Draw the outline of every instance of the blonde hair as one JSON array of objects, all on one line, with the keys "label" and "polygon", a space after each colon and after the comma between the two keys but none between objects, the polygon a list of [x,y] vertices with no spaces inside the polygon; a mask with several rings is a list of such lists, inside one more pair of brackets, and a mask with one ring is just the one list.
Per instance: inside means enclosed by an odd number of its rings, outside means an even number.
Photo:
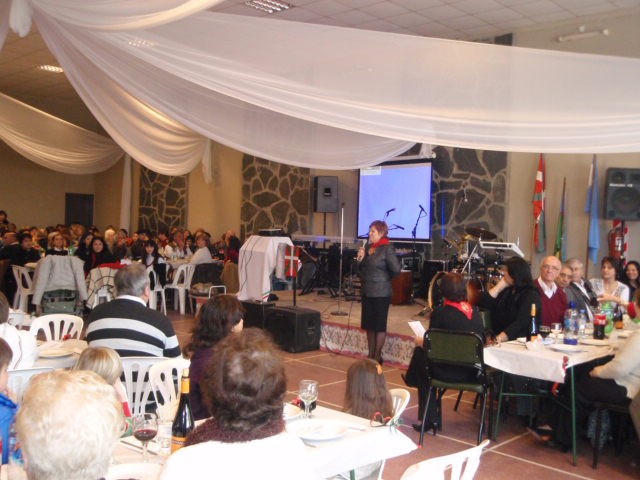
[{"label": "blonde hair", "polygon": [[32,377],[16,418],[16,430],[26,461],[27,474],[30,480],[96,480],[106,474],[116,443],[121,433],[124,422],[122,407],[113,388],[94,372],[55,370]]},{"label": "blonde hair", "polygon": [[353,363],[348,370],[347,375],[347,380],[344,403],[344,411],[360,417],[371,419],[378,411],[385,417],[392,416],[393,410],[393,406],[391,396],[388,390],[385,379],[379,364],[370,359],[363,359]]},{"label": "blonde hair", "polygon": [[121,376],[123,369],[121,360],[117,352],[111,348],[103,347],[91,347],[85,349],[81,354],[71,370],[86,370],[95,372],[106,381],[109,385],[113,385],[117,379]]}]

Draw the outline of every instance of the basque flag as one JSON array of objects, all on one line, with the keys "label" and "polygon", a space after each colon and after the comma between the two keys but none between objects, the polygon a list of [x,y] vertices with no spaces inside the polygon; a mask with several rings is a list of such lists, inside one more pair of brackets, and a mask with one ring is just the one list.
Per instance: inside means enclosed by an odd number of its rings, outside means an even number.
[{"label": "basque flag", "polygon": [[536,176],[533,200],[534,234],[534,242],[536,251],[541,253],[546,251],[545,211],[545,161],[543,155],[540,154],[538,170]]}]

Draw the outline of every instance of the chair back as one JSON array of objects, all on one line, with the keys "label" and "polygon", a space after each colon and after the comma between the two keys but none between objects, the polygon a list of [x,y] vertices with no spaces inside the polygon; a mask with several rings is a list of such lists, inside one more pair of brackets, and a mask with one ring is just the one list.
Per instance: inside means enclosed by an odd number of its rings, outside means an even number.
[{"label": "chair back", "polygon": [[196,265],[187,263],[179,266],[174,275],[173,280],[171,284],[172,287],[178,287],[189,288],[194,274]]},{"label": "chair back", "polygon": [[32,289],[32,280],[28,272],[28,271],[25,267],[16,265],[12,265],[13,274],[18,288],[27,289]]},{"label": "chair back", "polygon": [[391,395],[392,399],[393,409],[393,419],[395,420],[399,418],[402,414],[406,408],[410,400],[410,393],[407,389],[398,388],[396,389],[392,389],[389,391]]},{"label": "chair back", "polygon": [[15,394],[17,403],[21,403],[22,397],[32,377],[39,374],[53,370],[53,367],[39,367],[37,368],[29,368],[12,370],[8,372],[8,386]]},{"label": "chair back", "polygon": [[9,269],[11,260],[10,259],[6,259],[4,260],[0,260],[0,291],[4,291],[4,287],[5,277],[7,270]]},{"label": "chair back", "polygon": [[124,357],[122,360],[124,381],[123,381],[126,391],[132,415],[135,415],[146,412],[145,408],[151,397],[151,386],[149,380],[149,371],[152,366],[157,363],[166,360],[164,357]]},{"label": "chair back", "polygon": [[450,468],[450,480],[472,480],[478,468],[480,459],[483,449],[488,446],[490,440],[486,440],[476,446],[460,452],[423,461],[409,467],[402,476],[400,480],[444,480],[446,471]]},{"label": "chair back", "polygon": [[430,367],[437,364],[445,366],[460,366],[474,368],[480,371],[484,371],[483,348],[483,339],[477,334],[473,332],[468,332],[438,329],[431,329],[424,333],[424,348],[427,358],[427,362]]},{"label": "chair back", "polygon": [[40,330],[44,330],[46,340],[49,341],[53,340],[56,341],[60,340],[66,335],[79,339],[83,329],[84,323],[82,318],[74,315],[66,314],[51,314],[41,316],[34,319],[30,327],[30,331],[36,338]]},{"label": "chair back", "polygon": [[[184,369],[189,367],[190,360],[182,358],[175,358],[158,362],[151,366],[149,370],[149,381],[159,412],[159,418],[172,419],[171,411],[176,407],[179,396],[179,385],[181,376]],[[165,415],[165,411],[170,413]]]}]

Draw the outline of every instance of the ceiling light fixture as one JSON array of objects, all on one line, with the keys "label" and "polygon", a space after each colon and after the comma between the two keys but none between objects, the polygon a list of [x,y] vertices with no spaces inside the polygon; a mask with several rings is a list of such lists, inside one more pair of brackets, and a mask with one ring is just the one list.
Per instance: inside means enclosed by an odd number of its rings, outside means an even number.
[{"label": "ceiling light fixture", "polygon": [[284,2],[276,0],[251,0],[245,2],[245,5],[252,8],[263,11],[269,14],[271,14],[283,11],[293,7],[294,5]]},{"label": "ceiling light fixture", "polygon": [[38,69],[54,73],[63,73],[64,71],[61,67],[52,65],[41,65],[37,67]]},{"label": "ceiling light fixture", "polygon": [[565,42],[577,40],[599,36],[601,35],[608,36],[610,32],[609,29],[605,29],[590,31],[586,31],[586,26],[582,25],[578,27],[578,32],[559,36],[557,38],[557,42]]},{"label": "ceiling light fixture", "polygon": [[130,46],[137,47],[151,47],[155,46],[155,43],[142,39],[137,39],[135,40],[131,40],[127,42]]}]

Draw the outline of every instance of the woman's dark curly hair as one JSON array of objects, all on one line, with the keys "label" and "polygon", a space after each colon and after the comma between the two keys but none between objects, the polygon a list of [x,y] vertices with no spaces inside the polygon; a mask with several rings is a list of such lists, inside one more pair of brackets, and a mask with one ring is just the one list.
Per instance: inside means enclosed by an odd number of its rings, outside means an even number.
[{"label": "woman's dark curly hair", "polygon": [[603,257],[600,263],[601,267],[602,267],[607,263],[611,265],[611,266],[615,271],[615,279],[620,281],[621,277],[621,265],[620,260],[612,256],[606,256],[604,257]]},{"label": "woman's dark curly hair", "polygon": [[521,288],[529,286],[533,286],[533,280],[529,264],[522,258],[515,256],[509,258],[504,262],[504,266],[506,267],[509,274],[513,279],[515,288]]},{"label": "woman's dark curly hair", "polygon": [[249,328],[237,334],[227,336],[214,347],[212,359],[201,385],[205,404],[221,429],[229,431],[244,432],[270,424],[282,418],[284,396],[286,392],[286,378],[282,362],[270,337],[264,331],[254,328]]},{"label": "woman's dark curly hair", "polygon": [[196,317],[196,324],[193,329],[190,343],[186,347],[187,352],[192,353],[197,350],[210,348],[228,335],[232,331],[233,327],[241,321],[245,312],[241,304],[235,296],[229,295],[220,295],[211,298],[201,307]]}]

